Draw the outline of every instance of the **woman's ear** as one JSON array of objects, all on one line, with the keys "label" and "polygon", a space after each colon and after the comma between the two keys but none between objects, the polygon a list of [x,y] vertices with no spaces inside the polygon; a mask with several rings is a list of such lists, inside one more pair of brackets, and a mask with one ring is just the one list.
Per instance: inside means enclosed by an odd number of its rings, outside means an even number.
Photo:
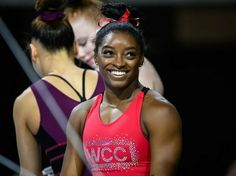
[{"label": "woman's ear", "polygon": [[34,62],[37,58],[38,54],[37,49],[34,44],[30,43],[31,57],[31,58]]},{"label": "woman's ear", "polygon": [[94,53],[94,61],[96,65],[98,65],[97,58],[97,53]]},{"label": "woman's ear", "polygon": [[141,56],[140,61],[139,67],[141,67],[144,63],[144,56]]}]

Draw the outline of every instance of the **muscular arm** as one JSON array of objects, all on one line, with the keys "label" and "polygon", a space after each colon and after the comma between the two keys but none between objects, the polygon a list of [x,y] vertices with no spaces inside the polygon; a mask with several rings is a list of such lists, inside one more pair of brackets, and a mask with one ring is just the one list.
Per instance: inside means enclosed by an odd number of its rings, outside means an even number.
[{"label": "muscular arm", "polygon": [[66,131],[67,137],[67,145],[65,153],[61,172],[61,176],[79,176],[83,175],[84,168],[85,164],[85,158],[83,150],[82,141],[82,136],[84,125],[85,118],[86,118],[89,107],[87,105],[89,104],[82,103],[73,109],[73,110],[70,116]]},{"label": "muscular arm", "polygon": [[40,149],[33,135],[33,130],[37,128],[37,123],[34,119],[33,114],[37,115],[34,110],[34,102],[30,99],[33,98],[29,95],[29,91],[26,91],[15,100],[13,108],[13,114],[16,136],[17,146],[20,164],[21,169],[20,170],[20,175],[24,176],[31,175],[37,175],[37,176],[41,175],[41,166]]},{"label": "muscular arm", "polygon": [[142,67],[140,67],[139,77],[139,81],[145,86],[150,88],[151,89],[155,90],[161,94],[162,96],[164,93],[164,87],[161,79],[157,71],[150,61],[146,58],[144,58],[144,62]]},{"label": "muscular arm", "polygon": [[175,108],[171,104],[162,103],[156,106],[154,102],[154,104],[150,105],[149,113],[147,117],[144,121],[145,127],[146,127],[149,138],[151,149],[151,165],[150,176],[172,176],[174,173],[180,156],[181,150],[181,143],[182,139],[181,130],[181,124],[179,115]]}]

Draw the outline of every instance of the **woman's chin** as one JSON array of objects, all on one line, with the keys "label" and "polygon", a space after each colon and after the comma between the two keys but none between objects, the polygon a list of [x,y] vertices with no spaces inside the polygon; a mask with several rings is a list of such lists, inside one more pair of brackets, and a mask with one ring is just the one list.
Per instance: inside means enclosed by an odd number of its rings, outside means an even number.
[{"label": "woman's chin", "polygon": [[87,64],[92,68],[96,70],[98,70],[98,68],[94,61],[90,60],[85,62],[87,63],[85,64]]}]

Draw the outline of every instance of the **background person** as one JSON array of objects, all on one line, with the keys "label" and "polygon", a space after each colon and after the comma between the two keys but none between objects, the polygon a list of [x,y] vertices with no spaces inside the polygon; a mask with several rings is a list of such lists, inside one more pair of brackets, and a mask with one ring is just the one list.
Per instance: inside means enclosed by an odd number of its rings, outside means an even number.
[{"label": "background person", "polygon": [[[79,51],[76,58],[80,60],[84,64],[78,64],[86,67],[84,68],[90,67],[94,69],[98,70],[98,68],[94,61],[94,41],[96,32],[99,28],[98,23],[102,16],[103,16],[117,20],[122,16],[126,9],[126,7],[121,5],[114,5],[113,7],[116,14],[110,14],[109,12],[105,14],[101,14],[101,1],[97,0],[71,0],[66,9],[65,12],[73,28],[78,46]],[[163,95],[164,93],[164,87],[161,79],[157,71],[150,61],[145,57],[143,65],[140,69],[139,79],[142,84],[148,87],[157,91]],[[129,18],[141,18],[137,10],[133,8],[127,7],[130,12]]]},{"label": "background person", "polygon": [[[41,79],[31,85],[16,98],[14,103],[13,112],[14,122],[16,134],[17,146],[21,168],[20,175],[25,175],[24,169],[36,175],[41,175],[42,167],[42,157],[44,153],[57,176],[60,172],[66,145],[66,135],[64,134],[68,118],[73,108],[81,102],[92,97],[100,92],[104,90],[104,83],[98,72],[93,70],[87,70],[77,67],[74,63],[74,58],[78,51],[75,42],[73,30],[69,22],[65,19],[62,6],[65,2],[62,0],[37,0],[35,6],[36,10],[39,15],[32,21],[32,26],[30,46],[31,52],[31,58],[34,69],[40,75]],[[53,102],[50,98],[52,96],[56,103]],[[58,121],[62,122],[61,126]]]}]

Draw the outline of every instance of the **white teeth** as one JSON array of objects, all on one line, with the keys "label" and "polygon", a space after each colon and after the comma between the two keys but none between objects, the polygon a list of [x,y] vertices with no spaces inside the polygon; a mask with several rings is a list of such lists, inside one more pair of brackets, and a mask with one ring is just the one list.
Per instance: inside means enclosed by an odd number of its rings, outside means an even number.
[{"label": "white teeth", "polygon": [[126,74],[126,72],[122,71],[111,71],[112,74],[116,76],[122,76]]}]

